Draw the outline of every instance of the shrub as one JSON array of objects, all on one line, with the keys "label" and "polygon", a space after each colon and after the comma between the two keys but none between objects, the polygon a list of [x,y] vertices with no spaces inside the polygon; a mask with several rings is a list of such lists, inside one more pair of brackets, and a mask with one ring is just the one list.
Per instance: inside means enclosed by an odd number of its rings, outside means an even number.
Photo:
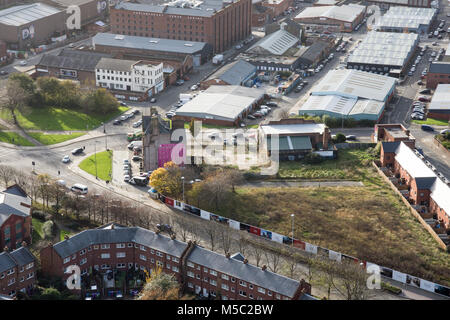
[{"label": "shrub", "polygon": [[319,154],[313,153],[309,153],[304,157],[304,161],[309,164],[317,164],[323,161],[323,159]]},{"label": "shrub", "polygon": [[51,287],[49,288],[45,288],[40,296],[40,300],[61,300],[61,293],[55,288]]},{"label": "shrub", "polygon": [[32,217],[38,219],[42,221],[46,220],[46,214],[41,211],[37,210],[33,210],[32,213]]},{"label": "shrub", "polygon": [[336,136],[335,141],[336,139],[336,143],[342,143],[346,141],[346,138],[344,134],[342,133],[337,133]]},{"label": "shrub", "polygon": [[381,287],[382,289],[390,292],[397,295],[401,293],[402,291],[403,290],[399,288],[391,285],[391,284],[383,282],[381,282]]},{"label": "shrub", "polygon": [[54,225],[53,221],[49,220],[50,221],[46,221],[43,225],[42,228],[44,235],[44,236],[46,239],[50,238],[54,236]]}]

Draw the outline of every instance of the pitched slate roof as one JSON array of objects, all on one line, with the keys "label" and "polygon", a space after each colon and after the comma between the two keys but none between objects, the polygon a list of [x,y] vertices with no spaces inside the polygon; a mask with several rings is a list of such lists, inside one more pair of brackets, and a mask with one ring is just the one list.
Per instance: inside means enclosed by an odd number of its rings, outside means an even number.
[{"label": "pitched slate roof", "polygon": [[55,244],[53,247],[60,257],[64,258],[91,245],[98,244],[104,244],[117,243],[132,242],[150,247],[175,256],[179,258],[187,246],[187,244],[160,234],[138,227],[131,227],[133,228],[96,229],[86,230],[68,239]]},{"label": "pitched slate roof", "polygon": [[239,60],[232,65],[229,69],[219,76],[219,79],[231,85],[239,85],[245,80],[251,76],[256,70],[256,66],[253,65],[243,60]]},{"label": "pitched slate roof", "polygon": [[419,178],[415,178],[416,184],[418,189],[424,190],[426,189],[430,189],[435,182],[436,181],[436,177],[417,177]]},{"label": "pitched slate roof", "polygon": [[21,247],[21,248],[15,250],[10,253],[12,257],[16,262],[18,266],[22,266],[31,263],[35,261],[35,258],[29,250],[29,249],[25,247]]},{"label": "pitched slate roof", "polygon": [[31,206],[31,200],[28,196],[23,194],[21,190],[17,187],[12,187],[8,189],[0,192],[0,226],[8,219],[10,215],[17,215],[22,217],[26,217],[30,215],[30,208],[23,205],[23,204]]},{"label": "pitched slate roof", "polygon": [[94,71],[97,64],[101,58],[106,57],[112,57],[108,54],[89,52],[85,52],[78,50],[71,50],[65,49],[59,53],[59,55],[44,54],[41,59],[37,65],[40,66],[71,69],[89,71]]},{"label": "pitched slate roof", "polygon": [[99,61],[96,66],[96,69],[111,70],[127,72],[131,71],[132,66],[139,62],[136,60],[125,60],[108,58],[102,57]]},{"label": "pitched slate roof", "polygon": [[254,285],[259,286],[292,298],[299,286],[299,281],[294,280],[267,270],[264,271],[260,268],[247,263],[246,264],[238,260],[227,257],[200,247],[194,247],[187,260],[192,262],[217,271],[237,278],[250,283]]},{"label": "pitched slate roof", "polygon": [[400,142],[382,142],[382,148],[385,153],[395,153],[400,144]]},{"label": "pitched slate roof", "polygon": [[0,272],[3,272],[11,269],[15,267],[16,265],[15,261],[14,260],[8,252],[4,252],[0,253]]}]

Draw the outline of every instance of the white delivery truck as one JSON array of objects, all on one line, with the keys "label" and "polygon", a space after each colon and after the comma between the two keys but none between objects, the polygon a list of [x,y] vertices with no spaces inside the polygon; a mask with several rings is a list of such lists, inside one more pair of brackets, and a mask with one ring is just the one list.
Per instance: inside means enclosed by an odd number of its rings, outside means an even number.
[{"label": "white delivery truck", "polygon": [[223,58],[224,58],[222,54],[218,54],[220,55],[215,55],[212,60],[213,64],[217,65],[222,63],[223,62]]},{"label": "white delivery truck", "polygon": [[143,145],[143,141],[141,140],[137,141],[133,141],[128,145],[128,149],[132,150],[135,147],[140,147],[142,150]]},{"label": "white delivery truck", "polygon": [[180,93],[179,98],[180,98],[180,102],[183,104],[184,104],[189,101],[193,98],[193,94],[187,93]]}]

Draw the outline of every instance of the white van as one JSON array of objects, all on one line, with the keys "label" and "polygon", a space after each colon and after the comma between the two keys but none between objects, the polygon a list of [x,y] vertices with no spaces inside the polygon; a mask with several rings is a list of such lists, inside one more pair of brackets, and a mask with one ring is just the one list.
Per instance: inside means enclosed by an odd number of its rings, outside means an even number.
[{"label": "white van", "polygon": [[71,191],[82,194],[87,194],[88,192],[88,187],[84,185],[80,184],[76,183],[78,184],[74,184],[71,188]]},{"label": "white van", "polygon": [[139,141],[135,141],[131,142],[128,146],[128,149],[132,150],[134,147],[138,147],[142,148],[143,146],[143,141],[141,140]]}]

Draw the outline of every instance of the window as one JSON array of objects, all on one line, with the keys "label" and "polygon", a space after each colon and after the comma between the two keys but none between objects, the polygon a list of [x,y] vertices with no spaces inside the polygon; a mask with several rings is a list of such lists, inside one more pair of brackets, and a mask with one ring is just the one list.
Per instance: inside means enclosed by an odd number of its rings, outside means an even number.
[{"label": "window", "polygon": [[253,295],[251,294],[249,294],[249,298],[252,299],[253,299]]},{"label": "window", "polygon": [[5,273],[3,273],[0,275],[0,279],[4,279],[5,277]]},{"label": "window", "polygon": [[204,272],[207,273],[208,273],[208,269],[206,268],[204,268]]},{"label": "window", "polygon": [[125,248],[125,243],[118,243],[120,244],[116,244],[116,248]]},{"label": "window", "polygon": [[190,282],[188,282],[188,286],[189,288],[193,288],[194,287],[192,283]]},{"label": "window", "polygon": [[233,282],[235,282],[235,278],[233,277],[231,277],[231,282],[235,283]]},{"label": "window", "polygon": [[124,252],[117,252],[116,255],[117,258],[122,258],[126,257],[126,253]]},{"label": "window", "polygon": [[151,263],[154,263],[156,261],[152,258],[150,259]]},{"label": "window", "polygon": [[15,278],[10,278],[12,279],[8,280],[8,286],[9,286],[15,283]]},{"label": "window", "polygon": [[208,277],[204,277],[204,282],[209,282],[209,278]]},{"label": "window", "polygon": [[244,296],[246,296],[246,292],[241,290],[239,290],[239,295],[246,297]]},{"label": "window", "polygon": [[107,264],[104,264],[100,267],[103,269],[108,269],[111,267]]},{"label": "window", "polygon": [[157,266],[161,267],[161,269],[164,265],[162,262],[158,261],[157,262]]},{"label": "window", "polygon": [[276,299],[280,300],[278,299],[280,299],[280,295],[278,294],[276,294]]},{"label": "window", "polygon": [[20,282],[24,282],[25,278],[23,277],[21,277],[20,280]]},{"label": "window", "polygon": [[75,254],[73,254],[72,259],[73,260],[75,260],[77,255]]},{"label": "window", "polygon": [[92,247],[90,245],[88,248],[89,253],[91,250],[92,252]]},{"label": "window", "polygon": [[179,261],[179,259],[175,257],[172,257],[172,261],[176,262],[177,264]]},{"label": "window", "polygon": [[172,271],[177,272],[179,272],[179,268],[175,266],[172,266]]},{"label": "window", "polygon": [[163,257],[163,254],[161,252],[157,251],[156,250],[156,255],[160,257]]},{"label": "window", "polygon": [[196,274],[196,278],[200,280],[200,278],[201,278],[199,274]]},{"label": "window", "polygon": [[80,255],[84,255],[86,253],[86,249],[84,249],[80,251]]},{"label": "window", "polygon": [[221,288],[224,290],[228,291],[229,290],[229,286],[225,284],[222,283]]},{"label": "window", "polygon": [[253,289],[253,285],[251,284],[249,284],[249,289]]},{"label": "window", "polygon": [[147,260],[145,255],[142,255],[141,253],[140,258],[141,260],[146,261]]},{"label": "window", "polygon": [[83,258],[80,262],[80,265],[82,265],[86,263],[87,263],[87,258]]},{"label": "window", "polygon": [[215,280],[211,279],[210,282],[210,284],[216,286],[217,284],[217,282]]},{"label": "window", "polygon": [[188,271],[187,273],[188,277],[194,278],[194,273],[192,271]]},{"label": "window", "polygon": [[166,259],[170,261],[171,260],[171,256],[170,255],[166,255]]},{"label": "window", "polygon": [[117,268],[125,268],[126,264],[124,263],[118,263],[117,266]]},{"label": "window", "polygon": [[24,271],[24,267],[22,265],[19,271],[19,272],[23,272]]},{"label": "window", "polygon": [[235,288],[233,287],[231,287],[231,292],[235,292]]},{"label": "window", "polygon": [[154,254],[156,252],[152,249],[150,250],[151,254]]},{"label": "window", "polygon": [[101,249],[109,249],[110,248],[110,244],[102,244],[101,247]]},{"label": "window", "polygon": [[272,293],[269,289],[267,292],[268,296],[272,296]]},{"label": "window", "polygon": [[210,274],[214,276],[217,276],[217,272],[213,270],[210,270]]},{"label": "window", "polygon": [[7,275],[15,274],[13,273],[15,272],[14,269],[10,269],[7,273]]},{"label": "window", "polygon": [[171,269],[171,265],[167,263],[166,264],[166,268],[170,270]]},{"label": "window", "polygon": [[210,290],[210,295],[214,297],[216,296],[216,292],[214,290]]},{"label": "window", "polygon": [[246,283],[244,281],[240,280],[239,283],[241,286],[246,287]]},{"label": "window", "polygon": [[70,262],[70,257],[66,257],[63,261],[63,264],[65,264],[69,262]]},{"label": "window", "polygon": [[132,243],[128,243],[128,248],[132,248],[133,246],[133,244]]},{"label": "window", "polygon": [[263,288],[258,287],[258,292],[264,294],[265,294],[265,289]]},{"label": "window", "polygon": [[146,250],[145,246],[141,245],[140,246],[140,250],[142,251],[146,251]]},{"label": "window", "polygon": [[110,254],[108,253],[103,253],[102,255],[101,253],[101,258],[104,259],[109,259],[110,258]]},{"label": "window", "polygon": [[223,280],[229,280],[229,277],[227,275],[223,274],[221,276]]}]

